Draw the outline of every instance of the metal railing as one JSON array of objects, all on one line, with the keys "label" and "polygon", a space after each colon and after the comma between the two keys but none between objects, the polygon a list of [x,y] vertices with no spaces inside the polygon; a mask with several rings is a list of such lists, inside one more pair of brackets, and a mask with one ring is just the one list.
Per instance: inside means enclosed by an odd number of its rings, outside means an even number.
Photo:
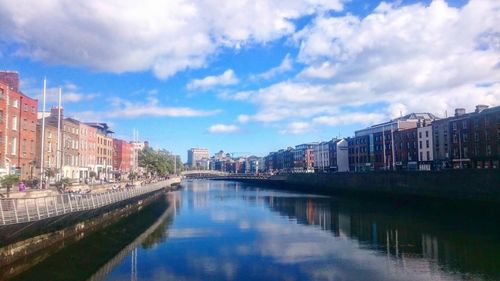
[{"label": "metal railing", "polygon": [[66,214],[76,212],[96,209],[129,199],[164,188],[168,185],[170,185],[169,181],[163,181],[142,186],[132,187],[115,190],[110,190],[100,193],[78,194],[80,193],[69,193],[52,196],[33,198],[0,199],[0,226],[37,221]]}]

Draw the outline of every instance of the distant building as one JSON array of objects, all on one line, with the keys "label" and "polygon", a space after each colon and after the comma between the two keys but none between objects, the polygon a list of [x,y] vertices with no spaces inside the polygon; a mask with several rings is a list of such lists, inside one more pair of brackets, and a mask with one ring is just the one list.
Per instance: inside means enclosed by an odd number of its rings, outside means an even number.
[{"label": "distant building", "polygon": [[434,161],[436,169],[456,168],[476,168],[480,169],[499,168],[500,156],[500,106],[490,108],[485,105],[477,105],[475,111],[469,113],[463,108],[456,108],[454,116],[436,121],[433,125],[433,142]]},{"label": "distant building", "polygon": [[418,124],[429,124],[438,118],[430,113],[413,113],[379,124],[360,130],[356,131],[354,139],[350,141],[351,146],[351,150],[354,155],[354,166],[354,171],[365,170],[383,170],[394,169],[396,165],[395,161],[394,148],[393,136],[395,132],[418,127]]},{"label": "distant building", "polygon": [[394,137],[395,160],[395,164],[396,170],[418,170],[418,147],[417,128],[409,128],[411,129],[400,130],[393,133]]},{"label": "distant building", "polygon": [[314,172],[314,146],[318,143],[312,142],[314,143],[308,143],[297,145],[294,150],[294,166],[293,171],[298,173],[309,172]]},{"label": "distant building", "polygon": [[113,170],[121,175],[121,178],[125,178],[132,170],[134,149],[132,144],[127,141],[118,139],[113,139]]},{"label": "distant building", "polygon": [[348,142],[346,139],[334,139],[329,142],[329,168],[330,172],[349,172],[349,163]]},{"label": "distant building", "polygon": [[433,150],[433,135],[432,124],[427,126],[422,126],[417,128],[418,142],[418,152],[419,170],[432,170],[433,168],[434,155]]},{"label": "distant building", "polygon": [[330,142],[319,142],[321,143],[314,144],[313,148],[314,160],[314,170],[317,172],[328,172],[330,169],[330,162],[329,158],[330,154]]},{"label": "distant building", "polygon": [[112,134],[114,133],[109,127],[106,123],[85,123],[88,125],[96,129],[97,140],[96,169],[97,175],[97,179],[111,179],[113,167],[112,168],[113,147]]},{"label": "distant building", "polygon": [[210,158],[208,149],[204,148],[190,148],[192,149],[188,150],[188,160],[187,165],[190,167],[196,167],[198,162],[203,159],[208,159]]}]

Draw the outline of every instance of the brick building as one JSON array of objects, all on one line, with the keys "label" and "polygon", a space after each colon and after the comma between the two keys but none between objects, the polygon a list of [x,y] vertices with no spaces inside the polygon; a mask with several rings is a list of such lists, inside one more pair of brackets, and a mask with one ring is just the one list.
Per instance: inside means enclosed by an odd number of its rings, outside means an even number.
[{"label": "brick building", "polygon": [[35,170],[36,150],[36,138],[37,134],[36,127],[38,102],[19,91],[19,76],[17,72],[5,71],[1,71],[0,76],[0,174],[18,173],[22,179],[28,179],[36,176]]},{"label": "brick building", "polygon": [[114,132],[110,130],[109,126],[105,123],[86,123],[87,125],[95,128],[96,130],[97,141],[96,166],[97,179],[112,179],[113,161],[113,144],[112,135]]},{"label": "brick building", "polygon": [[113,170],[119,172],[123,177],[130,173],[132,169],[133,159],[133,145],[128,142],[124,140],[117,139],[113,139]]},{"label": "brick building", "polygon": [[79,122],[79,153],[80,155],[79,160],[80,174],[80,178],[87,179],[91,178],[91,171],[97,173],[96,167],[97,149],[97,129],[82,122]]},{"label": "brick building", "polygon": [[82,179],[80,176],[80,165],[79,136],[79,121],[71,118],[66,118],[62,120],[62,130],[63,134],[62,139],[63,160],[62,165],[62,171],[63,177],[72,179],[76,181]]},{"label": "brick building", "polygon": [[305,172],[314,172],[314,146],[318,143],[307,143],[301,144],[296,146],[294,150],[294,167],[293,171],[298,173]]},{"label": "brick building", "polygon": [[418,146],[417,127],[409,129],[401,130],[394,132],[394,150],[396,169],[399,170],[418,170]]}]

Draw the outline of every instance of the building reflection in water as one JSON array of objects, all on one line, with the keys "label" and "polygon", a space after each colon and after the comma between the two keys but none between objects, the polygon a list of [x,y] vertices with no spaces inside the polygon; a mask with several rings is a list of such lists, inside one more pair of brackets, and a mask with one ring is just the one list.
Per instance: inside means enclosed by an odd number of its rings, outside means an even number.
[{"label": "building reflection in water", "polygon": [[[374,212],[357,204],[350,206],[349,201],[333,200],[326,198],[314,198],[286,196],[265,196],[265,201],[271,210],[299,223],[313,226],[331,232],[335,237],[354,240],[359,242],[361,248],[374,250],[384,254],[389,258],[395,260],[402,270],[416,270],[426,272],[434,272],[441,268],[445,268],[453,272],[476,273],[489,273],[493,276],[500,276],[500,250],[497,243],[491,244],[489,240],[483,240],[481,231],[493,231],[486,236],[495,236],[494,233],[500,234],[499,225],[489,225],[493,227],[487,230],[465,229],[459,224],[454,223],[456,219],[450,218],[449,232],[432,222],[426,223],[423,218],[410,217],[400,213],[382,212]],[[474,220],[478,217],[464,217],[464,220]],[[443,216],[438,208],[434,212]],[[446,220],[446,216],[439,219]]]}]

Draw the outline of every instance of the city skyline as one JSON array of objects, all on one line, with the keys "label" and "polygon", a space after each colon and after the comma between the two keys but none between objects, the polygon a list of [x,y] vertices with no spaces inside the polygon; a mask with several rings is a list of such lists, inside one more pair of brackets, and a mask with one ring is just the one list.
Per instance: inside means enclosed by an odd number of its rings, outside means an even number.
[{"label": "city skyline", "polygon": [[500,81],[498,36],[500,29],[497,25],[499,4],[494,1],[402,1],[395,3],[327,1],[297,1],[286,2],[270,1],[234,4],[213,11],[205,1],[194,3],[187,1],[159,4],[154,1],[133,10],[131,6],[110,2],[103,4],[91,1],[70,6],[55,2],[59,9],[41,2],[23,5],[9,1],[0,1],[0,26],[4,31],[0,37],[1,68],[18,71],[21,75],[21,92],[38,99],[41,111],[42,79],[47,76],[49,89],[48,108],[57,102],[57,88],[62,86],[65,113],[86,122],[106,122],[112,125],[117,138],[132,140],[132,129],[138,129],[141,140],[148,140],[152,146],[171,150],[185,161],[186,151],[193,147],[206,147],[211,151],[242,152],[263,156],[271,151],[305,142],[329,140],[336,136],[352,136],[355,130],[413,112],[431,112],[440,117],[451,116],[455,108],[465,107],[469,113],[478,104],[497,106],[500,99]]}]

